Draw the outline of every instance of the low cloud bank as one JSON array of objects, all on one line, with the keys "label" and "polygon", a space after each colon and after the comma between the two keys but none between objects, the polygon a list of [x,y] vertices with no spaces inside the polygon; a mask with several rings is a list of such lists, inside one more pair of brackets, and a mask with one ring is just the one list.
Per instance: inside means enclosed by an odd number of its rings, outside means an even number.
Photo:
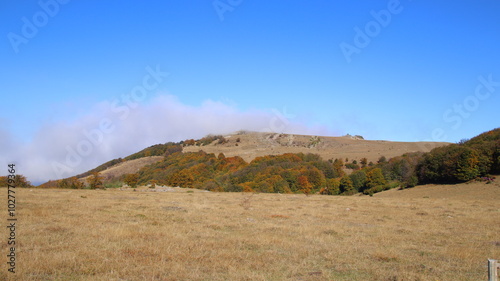
[{"label": "low cloud bank", "polygon": [[158,96],[143,104],[132,104],[106,101],[98,104],[90,110],[88,114],[75,121],[47,124],[42,127],[29,143],[23,144],[16,143],[10,133],[0,128],[0,164],[5,167],[9,163],[15,163],[18,168],[18,173],[27,176],[30,181],[37,183],[71,176],[84,172],[112,159],[129,155],[151,145],[171,141],[178,141],[192,138],[197,139],[209,134],[224,134],[242,129],[252,131],[323,135],[330,134],[325,127],[311,128],[284,110],[253,110],[241,111],[234,106],[219,102],[207,100],[199,106],[192,106],[181,103],[175,96]]}]

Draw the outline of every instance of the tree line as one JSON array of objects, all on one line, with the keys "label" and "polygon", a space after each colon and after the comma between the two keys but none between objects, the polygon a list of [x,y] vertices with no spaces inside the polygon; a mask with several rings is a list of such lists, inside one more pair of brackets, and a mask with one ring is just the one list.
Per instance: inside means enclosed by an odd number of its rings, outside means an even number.
[{"label": "tree line", "polygon": [[[359,160],[339,159],[324,160],[318,154],[289,153],[259,157],[248,163],[238,156],[228,157],[221,153],[217,155],[203,151],[187,153],[182,153],[182,146],[196,143],[201,146],[216,141],[221,142],[225,141],[219,136],[210,136],[198,141],[190,140],[181,142],[153,146],[124,159],[134,159],[147,156],[164,155],[164,160],[143,167],[138,173],[126,175],[112,181],[117,182],[116,186],[126,183],[134,187],[138,185],[163,185],[195,188],[213,191],[228,192],[299,193],[311,194],[316,193],[330,195],[364,193],[369,195],[395,187],[406,188],[413,187],[419,184],[436,183],[459,183],[481,178],[492,179],[491,174],[498,174],[500,170],[500,129],[495,129],[468,140],[464,140],[458,143],[436,148],[427,153],[417,152],[394,157],[388,160],[383,155],[376,163],[368,162],[365,157]],[[75,177],[55,182],[56,186],[66,188],[96,187],[88,181],[85,185]],[[93,169],[91,179],[99,179],[98,169]],[[112,184],[100,178],[101,186],[108,186]]]}]

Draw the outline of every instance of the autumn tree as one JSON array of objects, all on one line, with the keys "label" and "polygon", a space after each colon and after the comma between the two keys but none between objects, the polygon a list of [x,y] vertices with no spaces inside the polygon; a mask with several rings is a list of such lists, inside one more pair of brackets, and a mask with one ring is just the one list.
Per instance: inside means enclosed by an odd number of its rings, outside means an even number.
[{"label": "autumn tree", "polygon": [[[15,183],[13,184],[17,187],[32,187],[32,185],[30,181],[28,181],[26,177],[22,175],[16,175],[14,181]],[[4,176],[6,177],[0,177],[0,187],[8,186],[8,177]]]},{"label": "autumn tree", "polygon": [[58,182],[58,187],[61,188],[80,189],[82,189],[84,186],[83,182],[82,182],[75,177],[70,177],[72,178],[63,179]]},{"label": "autumn tree", "polygon": [[326,182],[326,186],[320,190],[320,194],[329,195],[336,195],[340,194],[340,183],[339,179],[338,179],[332,178],[334,179],[327,179]]},{"label": "autumn tree", "polygon": [[368,162],[367,158],[362,158],[361,157],[360,162],[362,165],[362,167],[365,167],[366,166]]},{"label": "autumn tree", "polygon": [[[335,173],[335,177],[340,177],[344,176],[343,165],[344,167],[344,161],[343,163],[342,159],[335,159],[333,163],[333,168]],[[347,161],[347,158],[346,159]]]},{"label": "autumn tree", "polygon": [[464,150],[458,157],[457,166],[455,173],[455,177],[460,181],[466,181],[471,180],[475,178],[479,175],[479,157],[478,152],[472,149]]},{"label": "autumn tree", "polygon": [[305,176],[299,176],[298,180],[299,186],[299,190],[308,196],[311,191],[313,186],[312,185],[309,181],[307,177]]},{"label": "autumn tree", "polygon": [[325,179],[325,175],[318,169],[315,167],[311,167],[313,168],[308,169],[307,173],[306,173],[309,183],[311,183],[312,187],[313,188],[318,189],[324,186],[326,181]]},{"label": "autumn tree", "polygon": [[376,168],[374,169],[373,169],[366,174],[366,185],[368,188],[372,188],[378,186],[384,185],[388,183],[387,182],[385,179],[381,169],[380,168]]},{"label": "autumn tree", "polygon": [[174,186],[189,188],[192,188],[193,186],[194,179],[191,173],[188,172],[188,170],[182,170],[178,172],[173,174],[169,177],[167,181],[169,185]]},{"label": "autumn tree", "polygon": [[194,139],[191,139],[184,141],[184,145],[187,146],[193,146],[195,145],[195,141]]},{"label": "autumn tree", "polygon": [[103,181],[102,183],[102,178],[98,172],[94,172],[87,180],[88,186],[92,189],[99,189],[104,188]]},{"label": "autumn tree", "polygon": [[226,158],[224,154],[222,153],[223,152],[219,153],[217,158],[218,158],[219,161],[224,160]]},{"label": "autumn tree", "polygon": [[129,186],[133,188],[136,188],[138,184],[139,176],[137,173],[134,173],[130,174],[126,174],[124,180],[125,183]]},{"label": "autumn tree", "polygon": [[8,180],[7,176],[0,176],[0,187],[7,187],[8,185]]}]

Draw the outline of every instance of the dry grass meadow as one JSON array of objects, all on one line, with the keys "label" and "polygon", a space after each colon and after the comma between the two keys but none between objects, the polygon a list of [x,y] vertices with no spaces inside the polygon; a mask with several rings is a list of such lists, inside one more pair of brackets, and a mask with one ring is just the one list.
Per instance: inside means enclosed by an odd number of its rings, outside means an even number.
[{"label": "dry grass meadow", "polygon": [[220,153],[224,153],[226,157],[238,156],[242,157],[245,161],[249,162],[258,157],[269,155],[279,155],[285,153],[312,153],[320,155],[325,160],[338,158],[341,159],[359,160],[364,157],[375,163],[381,156],[385,156],[387,159],[407,153],[420,151],[427,152],[436,147],[450,144],[441,142],[398,142],[378,140],[366,140],[347,137],[327,137],[321,136],[318,144],[313,147],[309,147],[312,136],[305,135],[266,133],[249,132],[242,134],[233,133],[224,137],[229,141],[225,144],[217,144],[216,142],[202,147],[196,146],[187,146],[183,148],[183,152],[197,152],[200,150],[217,155]]},{"label": "dry grass meadow", "polygon": [[[487,258],[500,259],[500,184],[477,184],[451,186],[426,186],[400,191],[393,190],[373,196],[338,196],[229,193],[181,192],[153,192],[125,190],[64,190],[18,189],[17,274],[8,273],[6,265],[7,230],[3,227],[1,232],[0,280],[388,280],[487,280]],[[7,210],[1,210],[1,219],[5,224]],[[7,189],[1,188],[0,192],[6,198]]]}]

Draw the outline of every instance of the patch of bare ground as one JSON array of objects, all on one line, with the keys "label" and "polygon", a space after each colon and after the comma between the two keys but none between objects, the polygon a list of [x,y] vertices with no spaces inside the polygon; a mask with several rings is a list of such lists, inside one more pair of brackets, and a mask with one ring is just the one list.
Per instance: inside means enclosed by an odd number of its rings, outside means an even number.
[{"label": "patch of bare ground", "polygon": [[[226,193],[135,192],[131,190],[90,190],[20,189],[16,190],[19,229],[17,235],[18,272],[13,275],[4,270],[0,271],[0,280],[455,280],[485,280],[487,276],[486,259],[500,257],[500,209],[498,203],[498,185],[452,187],[458,192],[473,187],[480,193],[471,200],[468,196],[448,196],[444,199],[432,194],[449,194],[432,186],[367,196],[339,196]],[[6,238],[0,238],[0,253],[7,253]],[[0,264],[6,264],[6,254],[1,254]],[[0,219],[5,222],[7,212],[0,212]],[[4,228],[1,237],[8,237]]]}]

